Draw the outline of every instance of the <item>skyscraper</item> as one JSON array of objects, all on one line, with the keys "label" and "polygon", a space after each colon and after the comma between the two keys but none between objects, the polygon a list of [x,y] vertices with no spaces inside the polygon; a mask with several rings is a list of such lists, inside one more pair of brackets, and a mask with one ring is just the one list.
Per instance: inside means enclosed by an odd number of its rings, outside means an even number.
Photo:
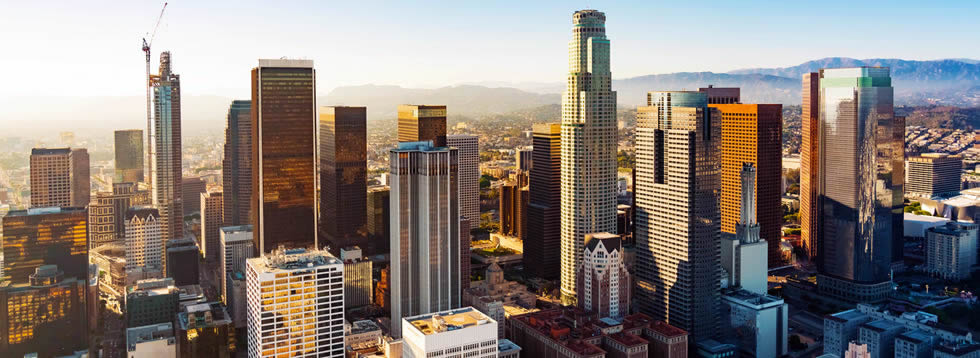
[{"label": "skyscraper", "polygon": [[959,155],[950,155],[942,153],[926,153],[921,155],[908,158],[906,162],[906,193],[911,196],[925,198],[954,196],[959,193],[961,186],[962,164],[963,158]]},{"label": "skyscraper", "polygon": [[89,243],[91,249],[110,243],[122,243],[125,236],[126,211],[132,206],[146,205],[150,204],[149,192],[137,189],[136,183],[128,182],[114,183],[112,192],[98,192],[88,208],[89,214]]},{"label": "skyscraper", "polygon": [[528,239],[524,242],[525,268],[531,275],[547,279],[559,278],[560,256],[553,254],[561,249],[560,227],[561,195],[561,125],[557,123],[533,125],[533,143],[532,166],[529,172],[528,230]]},{"label": "skyscraper", "polygon": [[708,104],[741,104],[740,93],[740,88],[736,87],[714,87],[712,84],[707,87],[699,88],[698,92],[706,93],[708,97]]},{"label": "skyscraper", "polygon": [[802,76],[802,106],[801,121],[802,129],[801,152],[800,185],[800,206],[799,215],[801,226],[801,241],[807,254],[812,261],[817,255],[819,231],[817,215],[818,191],[819,155],[818,128],[820,108],[819,104],[820,78],[818,73],[807,73]]},{"label": "skyscraper", "polygon": [[447,109],[445,105],[399,105],[397,109],[398,117],[398,142],[432,141],[434,147],[445,147],[447,144],[446,132],[447,126],[446,121]]},{"label": "skyscraper", "polygon": [[30,161],[31,207],[39,208],[44,207],[84,207],[88,205],[90,200],[90,177],[89,156],[85,148],[56,148],[52,149],[42,148],[33,148],[31,154]]},{"label": "skyscraper", "polygon": [[745,163],[753,164],[756,175],[754,191],[753,211],[761,228],[761,238],[768,243],[768,262],[771,267],[783,266],[780,246],[783,211],[781,199],[782,167],[782,104],[712,104],[708,106],[720,110],[722,135],[721,150],[721,231],[736,234],[736,225],[740,220],[742,189],[741,172]]},{"label": "skyscraper", "polygon": [[[480,217],[480,208],[479,185],[480,174],[479,165],[479,146],[478,137],[473,135],[449,135],[447,138],[447,146],[458,148],[459,158],[459,172],[460,214],[465,217],[473,221],[478,221]],[[468,241],[469,237],[467,233],[466,237],[460,238]]]},{"label": "skyscraper", "polygon": [[721,188],[721,163],[720,159],[721,123],[717,109],[708,108],[706,93],[675,91],[671,92],[652,92],[648,94],[648,106],[638,108],[637,118],[636,201],[636,302],[641,312],[690,332],[695,340],[713,337],[717,329],[719,302],[720,234],[719,200]]},{"label": "skyscraper", "polygon": [[182,189],[181,194],[183,205],[184,215],[190,215],[194,213],[200,213],[203,209],[200,198],[201,194],[207,193],[207,183],[200,177],[184,177],[181,179],[182,183]]},{"label": "skyscraper", "polygon": [[517,148],[516,150],[515,157],[516,165],[515,165],[518,170],[525,172],[529,172],[533,166],[533,147]]},{"label": "skyscraper", "polygon": [[131,182],[135,183],[144,181],[143,131],[138,129],[130,130],[118,130],[114,132],[114,182]]},{"label": "skyscraper", "polygon": [[585,235],[591,233],[616,231],[617,130],[616,115],[616,93],[611,90],[610,53],[610,43],[605,34],[605,14],[595,10],[580,10],[573,15],[573,37],[569,44],[569,71],[566,82],[568,89],[563,93],[561,139],[561,293],[563,302],[570,303],[576,297],[575,270],[581,261]]},{"label": "skyscraper", "polygon": [[607,317],[618,319],[625,317],[630,311],[632,284],[631,277],[625,266],[621,239],[619,235],[610,233],[587,234],[583,262],[577,270],[578,307],[597,314],[601,319]]},{"label": "skyscraper", "polygon": [[252,192],[252,157],[251,102],[247,100],[234,100],[231,105],[228,112],[225,133],[224,155],[222,163],[224,226],[236,226],[250,223],[249,215],[251,207],[250,203]]},{"label": "skyscraper", "polygon": [[253,234],[251,226],[245,224],[244,226],[222,227],[220,233],[222,257],[220,263],[221,288],[224,301],[227,305],[228,303],[230,288],[229,277],[236,272],[244,273],[246,260],[250,258],[254,257],[254,249],[252,243]]},{"label": "skyscraper", "polygon": [[220,245],[220,241],[219,236],[223,221],[223,206],[224,200],[221,192],[207,192],[201,194],[198,200],[201,208],[201,238],[199,244],[203,254],[204,258],[210,262],[216,263],[220,261],[221,253],[219,249]]},{"label": "skyscraper", "polygon": [[172,72],[171,63],[171,55],[168,51],[160,54],[159,76],[153,83],[154,122],[152,171],[151,186],[154,206],[159,209],[160,219],[164,240],[183,237],[183,201],[182,194],[181,107],[180,76]]},{"label": "skyscraper", "polygon": [[86,280],[66,275],[57,265],[43,265],[35,268],[31,273],[27,282],[12,284],[8,282],[0,283],[0,344],[0,351],[7,357],[20,357],[32,353],[47,357],[70,355],[74,352],[88,349],[88,332],[86,314]]},{"label": "skyscraper", "polygon": [[158,209],[145,206],[130,208],[126,215],[125,231],[126,251],[126,268],[127,272],[139,269],[153,271],[160,270],[164,273],[165,241],[163,234],[164,230]]},{"label": "skyscraper", "polygon": [[320,218],[321,234],[325,234],[333,252],[354,243],[353,237],[363,230],[366,224],[367,178],[367,154],[366,107],[350,107],[330,106],[321,108],[319,116],[320,190]]},{"label": "skyscraper", "polygon": [[726,272],[729,286],[734,287],[738,286],[753,293],[764,295],[768,292],[767,274],[768,270],[767,264],[768,246],[760,234],[761,226],[756,220],[757,215],[754,206],[750,204],[755,201],[755,194],[757,170],[751,163],[744,163],[740,174],[740,217],[736,225],[735,234],[729,233],[723,234],[721,243],[722,249],[721,259],[722,265]]},{"label": "skyscraper", "polygon": [[818,128],[819,154],[817,222],[820,226],[818,233],[818,270],[817,283],[820,291],[851,302],[879,301],[885,299],[891,289],[890,269],[893,245],[901,245],[903,237],[904,123],[898,123],[894,114],[890,70],[886,67],[861,67],[857,68],[822,69],[820,73],[819,124]]},{"label": "skyscraper", "polygon": [[389,187],[385,186],[373,186],[368,189],[367,212],[367,231],[374,241],[374,247],[379,252],[389,252],[388,248],[390,239],[389,230],[390,221],[389,206]]},{"label": "skyscraper", "polygon": [[34,208],[32,209],[9,212],[3,219],[4,234],[1,247],[4,253],[3,279],[8,280],[13,284],[29,283],[29,277],[35,273],[35,269],[43,265],[56,264],[63,270],[66,277],[73,277],[83,281],[88,279],[87,211],[82,208]]},{"label": "skyscraper", "polygon": [[[248,259],[246,264],[247,326],[247,345],[248,357],[310,356],[338,358],[344,357],[344,327],[343,262],[325,251],[300,249],[284,250],[278,249],[262,257]],[[288,280],[289,285],[275,285],[280,280]]]},{"label": "skyscraper", "polygon": [[500,217],[500,233],[502,234],[516,237],[521,240],[527,239],[527,211],[529,196],[529,192],[527,184],[527,175],[524,173],[519,173],[517,179],[505,183],[500,186],[500,193],[499,197],[500,207],[499,213]]},{"label": "skyscraper", "polygon": [[[458,152],[455,148],[433,147],[431,142],[403,142],[390,152],[391,180],[390,198],[391,226],[390,251],[395,254],[391,257],[392,288],[391,322],[399,322],[403,317],[460,307],[461,301],[461,266],[459,231],[460,217],[459,213]],[[392,324],[392,336],[401,337],[400,326]]]},{"label": "skyscraper", "polygon": [[287,247],[309,247],[317,244],[316,191],[316,124],[315,72],[312,60],[260,59],[258,67],[252,69],[252,109],[251,113],[252,147],[252,211],[250,215],[254,231],[255,249],[260,253],[267,253],[281,245]]},{"label": "skyscraper", "polygon": [[165,247],[166,254],[164,261],[168,263],[165,277],[172,278],[177,286],[195,285],[200,284],[200,263],[201,254],[197,242],[192,238],[187,238],[173,239],[166,242]]}]

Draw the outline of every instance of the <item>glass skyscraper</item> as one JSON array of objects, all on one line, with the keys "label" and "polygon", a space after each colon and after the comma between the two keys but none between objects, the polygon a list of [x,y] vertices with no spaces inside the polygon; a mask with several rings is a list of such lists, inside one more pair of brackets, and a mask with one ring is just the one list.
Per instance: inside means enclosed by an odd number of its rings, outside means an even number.
[{"label": "glass skyscraper", "polygon": [[155,124],[153,140],[154,144],[152,179],[152,192],[153,204],[159,208],[163,230],[163,241],[183,236],[182,166],[181,145],[181,109],[180,76],[172,72],[171,63],[171,56],[169,52],[162,52],[160,58],[160,74],[154,85]]},{"label": "glass skyscraper", "polygon": [[818,197],[818,286],[820,291],[854,303],[885,300],[890,288],[890,268],[893,245],[900,245],[903,237],[904,125],[894,114],[890,72],[888,67],[861,67],[857,68],[821,69],[819,77],[819,101],[818,148],[819,152]]}]

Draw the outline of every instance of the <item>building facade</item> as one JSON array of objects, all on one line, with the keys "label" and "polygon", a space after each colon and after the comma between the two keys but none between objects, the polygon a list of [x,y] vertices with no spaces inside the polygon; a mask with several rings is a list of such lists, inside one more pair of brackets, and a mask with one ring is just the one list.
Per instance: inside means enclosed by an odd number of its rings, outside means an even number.
[{"label": "building facade", "polygon": [[235,226],[250,224],[250,203],[252,192],[252,157],[251,100],[234,100],[229,108],[225,133],[224,153],[222,163],[222,178],[224,221],[223,226]]},{"label": "building facade", "polygon": [[154,144],[151,153],[151,180],[152,202],[159,210],[163,239],[167,240],[183,236],[183,215],[185,215],[182,184],[181,96],[180,85],[180,76],[172,72],[171,52],[163,52],[160,56],[159,77],[153,83],[154,126],[151,140]]},{"label": "building facade", "polygon": [[903,239],[904,123],[896,123],[893,107],[893,90],[888,68],[876,67],[825,69],[820,70],[819,167],[834,170],[818,170],[818,222],[821,226],[818,233],[818,286],[821,292],[852,302],[868,302],[884,300],[891,289],[890,279],[893,245],[900,245]]},{"label": "building facade", "polygon": [[454,354],[464,357],[475,357],[486,358],[497,357],[498,347],[497,326],[498,322],[471,307],[465,307],[453,310],[441,311],[404,318],[400,322],[403,335],[402,357],[411,358],[423,358]]},{"label": "building facade", "polygon": [[202,177],[182,177],[181,182],[182,188],[181,197],[184,204],[183,207],[183,215],[189,215],[193,213],[200,213],[203,208],[200,199],[201,194],[207,193],[207,183]]},{"label": "building facade", "polygon": [[944,225],[930,228],[926,232],[926,271],[945,280],[958,281],[968,279],[972,272],[972,267],[977,264],[978,240],[978,224],[959,222],[949,222]]},{"label": "building facade", "polygon": [[119,183],[128,182],[133,183],[144,182],[144,160],[143,131],[138,129],[130,130],[118,130],[114,132],[114,183]]},{"label": "building facade", "polygon": [[201,223],[201,237],[198,244],[199,244],[203,257],[209,262],[215,263],[219,262],[222,254],[220,250],[220,231],[224,221],[223,215],[224,211],[223,207],[224,201],[222,192],[206,192],[199,194],[198,201],[201,209],[200,213]]},{"label": "building facade", "polygon": [[220,270],[222,297],[226,305],[233,306],[228,302],[229,290],[229,285],[228,278],[238,272],[244,273],[247,259],[254,257],[255,253],[253,242],[253,233],[250,225],[234,226],[220,228],[220,251],[222,254],[220,261]]},{"label": "building facade", "polygon": [[173,279],[168,278],[150,279],[139,281],[134,285],[127,288],[126,301],[126,327],[134,327],[173,322],[180,303],[180,290],[176,287]]},{"label": "building facade", "polygon": [[356,308],[366,306],[373,302],[373,297],[372,262],[364,257],[360,248],[355,246],[341,249],[341,259],[344,263],[344,305],[345,309]]},{"label": "building facade", "polygon": [[625,266],[621,239],[619,235],[608,233],[587,234],[583,257],[583,261],[577,273],[578,307],[588,311],[596,313],[599,317],[619,319],[627,315],[630,311],[632,284],[631,277]]},{"label": "building facade", "polygon": [[[278,357],[284,354],[294,356],[310,356],[339,358],[344,356],[343,263],[325,251],[297,249],[285,250],[278,249],[261,257],[248,259],[246,265],[248,357]],[[289,284],[279,283],[285,279]]]},{"label": "building facade", "polygon": [[36,353],[40,356],[58,356],[88,349],[88,333],[86,280],[68,276],[55,265],[42,265],[35,268],[27,282],[15,284],[8,282],[0,282],[0,333],[0,351],[5,356],[23,356],[29,353]]},{"label": "building facade", "polygon": [[137,189],[136,182],[112,183],[113,192],[98,192],[88,207],[89,213],[89,242],[91,250],[103,245],[117,243],[123,243],[125,239],[125,231],[126,211],[132,206],[146,205],[150,204],[149,192]]},{"label": "building facade", "polygon": [[88,277],[87,211],[83,208],[37,208],[20,211],[11,211],[2,219],[3,231],[2,244],[3,254],[3,280],[8,280],[13,285],[30,283],[30,276],[35,274],[37,267],[48,264],[55,264],[63,271],[66,278],[74,278],[84,282]]},{"label": "building facade", "polygon": [[[479,162],[479,144],[478,137],[473,135],[447,135],[447,146],[457,148],[459,155],[459,167],[460,215],[474,221],[480,220],[480,207],[479,184],[480,175]],[[469,235],[460,238],[469,240]]]},{"label": "building facade", "polygon": [[315,72],[312,60],[290,60],[286,59],[270,60],[260,59],[258,67],[252,69],[252,177],[251,222],[254,232],[255,249],[260,253],[267,253],[281,246],[291,248],[320,247],[317,242],[316,191],[316,113]]},{"label": "building facade", "polygon": [[35,208],[48,207],[84,207],[89,204],[91,187],[89,156],[87,150],[83,148],[52,148],[34,148],[31,153],[30,160],[30,205]]},{"label": "building facade", "polygon": [[454,148],[433,147],[431,142],[401,142],[398,148],[390,151],[391,178],[390,201],[391,225],[390,250],[396,254],[391,256],[391,307],[392,337],[401,337],[400,325],[394,323],[404,318],[428,312],[459,308],[461,300],[461,278],[459,194],[458,177],[458,150]]},{"label": "building facade", "polygon": [[397,109],[398,117],[398,142],[417,142],[432,141],[434,147],[443,147],[447,146],[447,126],[446,122],[447,110],[446,105],[399,105]]},{"label": "building facade", "polygon": [[353,237],[365,228],[367,217],[367,178],[367,152],[366,107],[331,107],[321,107],[319,115],[319,136],[318,141],[320,166],[320,234],[325,235],[333,251],[354,244]]},{"label": "building facade", "polygon": [[560,267],[560,256],[552,253],[559,252],[561,245],[561,153],[561,124],[557,123],[534,124],[532,134],[532,160],[534,164],[529,171],[529,181],[527,227],[528,237],[524,244],[525,269],[533,276],[548,279],[555,279],[559,277]]},{"label": "building facade", "polygon": [[816,260],[818,253],[818,240],[820,228],[818,224],[818,179],[820,159],[819,154],[818,130],[820,107],[820,78],[819,73],[805,73],[802,77],[801,131],[802,135],[801,144],[800,191],[800,204],[799,215],[801,227],[801,240],[805,251],[811,260]]},{"label": "building facade", "polygon": [[164,227],[158,210],[151,207],[144,206],[130,208],[127,213],[125,226],[126,232],[125,238],[126,246],[126,272],[140,270],[161,270],[166,273],[165,258],[165,246]]},{"label": "building facade", "polygon": [[236,331],[231,317],[224,306],[216,302],[186,306],[181,312],[177,313],[176,324],[177,349],[181,358],[202,358],[206,357],[229,358],[234,357],[239,345],[236,339]]},{"label": "building facade", "polygon": [[906,195],[923,198],[944,197],[955,196],[961,190],[961,176],[963,167],[962,156],[939,153],[928,153],[908,158],[905,163],[906,167]]},{"label": "building facade", "polygon": [[636,301],[640,311],[689,332],[694,339],[704,339],[715,335],[719,309],[720,219],[718,202],[721,190],[720,159],[721,125],[717,110],[707,107],[707,94],[699,92],[650,92],[648,96],[648,106],[638,108],[637,120],[636,196]]},{"label": "building facade", "polygon": [[527,222],[528,224],[527,210],[529,202],[529,189],[527,185],[527,175],[519,172],[517,180],[510,180],[504,183],[500,187],[500,193],[499,197],[500,207],[499,213],[500,217],[500,233],[506,235],[513,236],[521,240],[527,239]]},{"label": "building facade", "polygon": [[126,331],[126,341],[128,356],[132,358],[139,357],[177,357],[176,343],[176,339],[174,335],[173,323],[167,322],[168,323],[127,328]]},{"label": "building facade", "polygon": [[761,225],[755,220],[757,216],[754,207],[751,203],[755,202],[755,183],[757,172],[754,165],[745,162],[740,173],[740,217],[735,227],[735,234],[724,234],[721,241],[722,252],[721,257],[722,267],[727,275],[728,287],[740,287],[748,291],[764,295],[768,292],[768,244],[760,237]]},{"label": "building facade", "polygon": [[168,263],[165,277],[173,278],[177,286],[195,285],[200,284],[200,250],[196,241],[192,238],[172,239],[165,243],[166,251],[166,257],[165,261]]},{"label": "building facade", "polygon": [[724,331],[733,338],[740,352],[745,356],[768,358],[782,357],[789,352],[788,345],[789,332],[788,319],[789,306],[780,298],[763,293],[752,292],[742,289],[729,292],[722,296],[722,316]]},{"label": "building facade", "polygon": [[561,174],[560,178],[561,206],[561,251],[560,289],[563,302],[572,303],[576,295],[575,271],[581,261],[585,234],[601,232],[616,232],[617,131],[616,112],[616,93],[611,89],[610,54],[610,42],[605,33],[605,13],[593,10],[580,10],[573,15],[573,36],[568,45],[569,65],[566,90],[563,94],[561,130]]}]

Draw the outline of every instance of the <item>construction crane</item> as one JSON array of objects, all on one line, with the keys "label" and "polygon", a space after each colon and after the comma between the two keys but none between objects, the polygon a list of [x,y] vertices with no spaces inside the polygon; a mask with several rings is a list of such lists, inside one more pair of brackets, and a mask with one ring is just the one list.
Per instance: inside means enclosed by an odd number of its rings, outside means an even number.
[{"label": "construction crane", "polygon": [[161,10],[154,27],[152,33],[148,33],[149,41],[143,36],[142,49],[145,55],[146,83],[146,115],[147,123],[146,156],[145,160],[147,177],[144,179],[151,189],[153,180],[153,164],[152,164],[154,148],[151,107],[152,109],[151,94],[151,90],[156,76],[151,75],[151,46],[154,38],[163,16],[168,3],[166,1]]}]

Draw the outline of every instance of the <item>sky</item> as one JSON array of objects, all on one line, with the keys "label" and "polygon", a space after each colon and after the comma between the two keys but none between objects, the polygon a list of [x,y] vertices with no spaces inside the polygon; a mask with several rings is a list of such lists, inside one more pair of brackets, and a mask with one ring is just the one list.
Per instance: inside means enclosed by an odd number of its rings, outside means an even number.
[{"label": "sky", "polygon": [[[183,94],[249,97],[250,71],[259,58],[312,58],[317,70],[318,94],[325,94],[335,87],[368,84],[434,87],[471,82],[563,82],[567,67],[567,43],[571,37],[571,15],[577,9],[594,8],[607,13],[607,35],[612,41],[611,67],[615,78],[662,73],[704,71],[723,72],[741,68],[794,66],[809,60],[835,56],[859,58],[897,58],[923,60],[950,58],[980,58],[980,29],[975,22],[980,10],[980,1],[731,1],[385,1],[365,0],[343,1],[238,1],[170,0],[153,44],[153,67],[155,73],[160,51],[171,50],[175,72],[181,74]],[[164,1],[30,1],[0,0],[0,97],[35,96],[144,96],[145,62],[140,39],[151,31]]]}]

